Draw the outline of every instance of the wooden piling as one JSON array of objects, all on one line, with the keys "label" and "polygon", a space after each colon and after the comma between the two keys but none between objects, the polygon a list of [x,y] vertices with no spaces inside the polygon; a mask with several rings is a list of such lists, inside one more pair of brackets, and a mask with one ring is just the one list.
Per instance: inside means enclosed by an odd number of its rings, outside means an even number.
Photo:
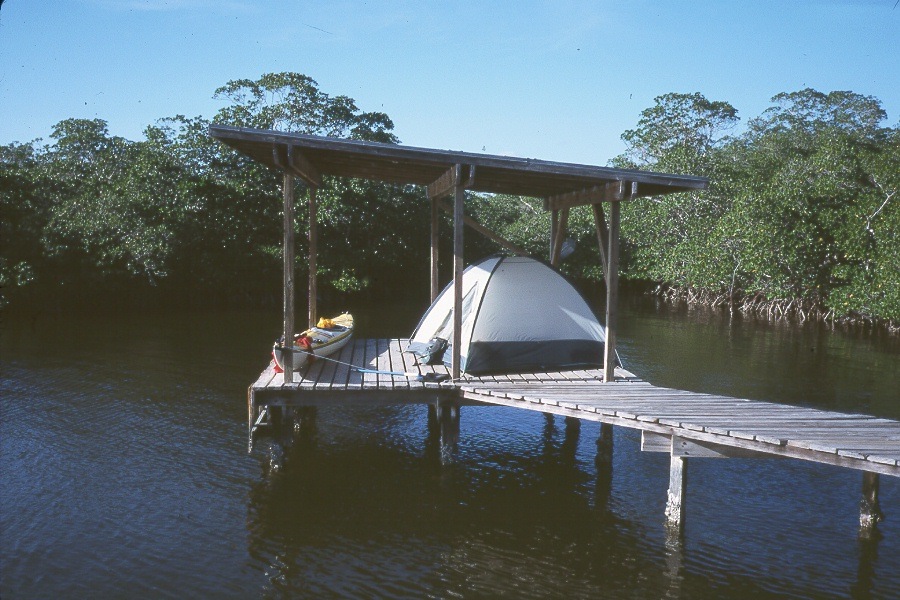
[{"label": "wooden piling", "polygon": [[596,441],[597,452],[595,458],[596,476],[595,491],[596,505],[601,508],[607,506],[612,490],[613,466],[613,426],[607,423],[601,423],[599,435]]},{"label": "wooden piling", "polygon": [[[553,444],[555,414],[565,419],[567,429],[561,456],[570,462],[576,445],[578,424],[582,420],[598,422],[596,506],[604,506],[612,488],[613,425],[641,431],[641,451],[667,453],[670,463],[665,519],[670,535],[680,536],[684,527],[688,460],[769,457],[802,460],[863,471],[859,537],[861,541],[877,539],[876,524],[883,518],[879,504],[879,475],[900,477],[900,422],[889,419],[658,387],[643,381],[619,367],[615,386],[602,383],[604,372],[599,369],[477,377],[464,374],[462,380],[433,383],[381,375],[348,376],[348,364],[323,363],[287,383],[271,363],[248,392],[248,420],[252,438],[254,420],[265,414],[262,432],[277,438],[284,408],[297,409],[304,406],[391,405],[408,402],[430,403],[428,448],[445,463],[452,460],[459,438],[460,404],[498,405],[545,413],[545,444]],[[361,368],[391,371],[403,362],[402,351],[410,341],[403,339],[378,340],[354,339],[342,352],[341,359]],[[446,365],[406,365],[405,369],[417,370],[419,375],[450,373]]]},{"label": "wooden piling", "polygon": [[880,483],[878,474],[866,471],[863,472],[862,493],[862,499],[860,502],[860,532],[862,536],[867,536],[872,534],[878,524],[884,517],[880,507],[879,496],[879,491]]},{"label": "wooden piling", "polygon": [[684,526],[684,506],[686,487],[686,475],[687,459],[681,456],[671,455],[670,460],[670,466],[669,485],[665,512],[666,524],[669,529],[673,530],[682,531]]},{"label": "wooden piling", "polygon": [[452,461],[458,447],[460,428],[460,408],[458,404],[454,402],[439,402],[435,404],[435,413],[437,424],[439,428],[439,436],[441,463],[446,464]]}]

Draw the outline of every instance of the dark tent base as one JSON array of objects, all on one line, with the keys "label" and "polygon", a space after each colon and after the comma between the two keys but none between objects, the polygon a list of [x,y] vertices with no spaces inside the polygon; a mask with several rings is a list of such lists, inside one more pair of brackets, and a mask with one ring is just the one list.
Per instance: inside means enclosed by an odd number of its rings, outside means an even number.
[{"label": "dark tent base", "polygon": [[[592,340],[554,340],[538,342],[471,342],[463,371],[471,375],[561,371],[590,368],[598,368],[603,366],[604,343]],[[444,357],[444,362],[448,363],[451,357],[449,348]]]}]

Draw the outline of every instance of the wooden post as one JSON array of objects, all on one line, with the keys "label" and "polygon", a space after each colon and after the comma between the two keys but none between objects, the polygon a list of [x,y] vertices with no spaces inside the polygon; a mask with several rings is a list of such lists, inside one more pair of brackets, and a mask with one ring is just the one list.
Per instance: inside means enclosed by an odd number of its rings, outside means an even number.
[{"label": "wooden post", "polygon": [[566,236],[569,213],[569,209],[568,208],[560,210],[559,220],[555,229],[555,234],[553,240],[553,244],[551,254],[551,266],[555,267],[559,266],[562,245]]},{"label": "wooden post", "polygon": [[671,455],[670,462],[670,477],[665,514],[667,527],[671,530],[683,531],[684,522],[684,505],[686,486],[686,458],[681,456]]},{"label": "wooden post", "polygon": [[613,425],[606,423],[601,423],[599,436],[596,442],[597,450],[597,463],[607,464],[611,467],[613,452]]},{"label": "wooden post", "polygon": [[608,259],[607,255],[608,249],[608,232],[604,212],[602,207],[602,203],[591,204],[595,223],[595,226],[601,260],[601,264],[605,281],[607,279],[608,263]]},{"label": "wooden post", "polygon": [[439,277],[439,250],[438,246],[439,236],[439,207],[437,198],[431,198],[431,243],[430,254],[431,302],[434,302],[440,292]]},{"label": "wooden post", "polygon": [[597,480],[595,486],[595,499],[597,508],[605,508],[608,504],[612,488],[613,466],[613,425],[606,423],[601,423],[598,439],[596,440],[597,452],[595,459],[595,464],[597,472]]},{"label": "wooden post", "polygon": [[880,508],[879,495],[879,474],[865,471],[863,472],[862,499],[860,502],[860,535],[864,537],[871,535],[875,530],[877,523],[883,520],[883,514]]},{"label": "wooden post", "polygon": [[452,460],[456,452],[458,446],[460,429],[460,410],[458,404],[451,402],[439,402],[435,405],[436,419],[438,423],[441,464],[449,464]]},{"label": "wooden post", "polygon": [[284,344],[283,361],[284,381],[290,383],[293,379],[293,356],[294,312],[294,266],[295,250],[293,220],[294,194],[294,178],[292,174],[285,172],[283,180],[283,206],[284,220],[283,243],[283,324]]},{"label": "wooden post", "polygon": [[604,382],[614,382],[615,378],[616,355],[615,351],[617,323],[618,279],[619,237],[620,205],[619,201],[612,201],[610,208],[610,220],[609,227],[606,278],[607,293],[606,306],[606,338],[604,348]]},{"label": "wooden post", "polygon": [[564,438],[560,448],[560,461],[569,466],[574,466],[576,463],[577,450],[580,436],[581,426],[581,422],[578,418],[566,416],[564,420]]},{"label": "wooden post", "polygon": [[317,420],[318,408],[313,406],[295,408],[294,425],[294,434],[300,450],[307,451],[314,449],[317,442]]},{"label": "wooden post", "polygon": [[464,209],[465,190],[462,179],[462,165],[458,164],[455,166],[454,189],[454,257],[453,261],[454,277],[454,299],[452,353],[451,372],[453,380],[459,380],[461,372],[461,342],[463,283],[464,260],[463,255]]},{"label": "wooden post", "polygon": [[309,230],[308,234],[309,248],[309,279],[308,302],[308,327],[312,327],[316,325],[317,321],[317,208],[316,197],[317,187],[313,185],[309,185]]},{"label": "wooden post", "polygon": [[553,253],[555,246],[555,240],[557,235],[559,220],[559,211],[556,209],[552,209],[551,214],[551,225],[550,236],[549,253],[549,257],[552,264],[553,257]]}]

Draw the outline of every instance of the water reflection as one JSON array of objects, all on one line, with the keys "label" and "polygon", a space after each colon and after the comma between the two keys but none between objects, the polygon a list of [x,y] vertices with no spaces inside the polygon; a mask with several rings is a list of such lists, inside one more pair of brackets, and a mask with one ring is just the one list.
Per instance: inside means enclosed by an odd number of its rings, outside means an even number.
[{"label": "water reflection", "polygon": [[[518,597],[620,597],[627,583],[629,596],[639,590],[656,597],[665,590],[666,580],[653,564],[662,555],[641,539],[641,527],[595,505],[589,462],[577,452],[580,426],[544,421],[543,434],[529,439],[500,433],[505,444],[474,448],[466,446],[465,423],[472,410],[463,408],[463,434],[456,459],[448,465],[427,448],[435,443],[434,428],[422,431],[424,453],[413,459],[399,448],[344,439],[301,450],[296,443],[283,471],[260,479],[251,489],[248,513],[249,553],[266,576],[266,591],[311,597],[329,595],[392,597],[491,597],[510,593]],[[415,423],[428,416],[426,406],[404,409],[408,429],[419,429]],[[378,415],[369,413],[373,426],[381,430]]]},{"label": "water reflection", "polygon": [[[639,452],[639,435],[618,428],[604,460],[601,428],[593,422],[567,429],[565,419],[505,408],[463,407],[453,461],[441,465],[440,438],[429,434],[428,410],[422,405],[381,409],[322,407],[303,429],[282,472],[264,474],[257,457],[246,456],[246,387],[261,372],[280,323],[278,312],[130,315],[5,321],[0,336],[0,597],[118,597],[125,589],[137,596],[464,597],[481,596],[641,598],[900,597],[900,480],[881,478],[881,540],[857,540],[861,474],[838,468],[784,461],[728,459],[692,462],[685,535],[680,548],[667,547],[663,518],[668,472],[667,456]],[[620,338],[625,365],[656,384],[900,417],[898,343],[808,327],[792,328],[696,311],[657,309],[640,301],[624,306]],[[198,354],[198,340],[224,340],[211,365]],[[386,320],[361,316],[361,324],[389,328]],[[390,311],[384,307],[369,307],[373,315]]]}]

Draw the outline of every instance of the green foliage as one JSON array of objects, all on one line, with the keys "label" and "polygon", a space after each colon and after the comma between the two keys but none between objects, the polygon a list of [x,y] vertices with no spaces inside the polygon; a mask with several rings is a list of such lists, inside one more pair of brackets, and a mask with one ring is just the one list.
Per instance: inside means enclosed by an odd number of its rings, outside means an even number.
[{"label": "green foliage", "polygon": [[[505,195],[473,194],[467,199],[466,210],[478,222],[519,247],[535,255],[546,255],[548,246],[548,233],[550,229],[550,218],[539,199]],[[490,242],[485,242],[480,246],[472,249],[477,252],[488,253],[497,252],[497,246]]]},{"label": "green foliage", "polygon": [[[3,246],[0,255],[0,279],[6,298],[24,298],[23,291],[38,282],[45,293],[61,301],[75,294],[142,294],[149,289],[188,290],[195,297],[243,297],[262,289],[266,295],[279,289],[281,276],[282,175],[235,152],[208,136],[209,119],[177,115],[146,128],[144,141],[134,142],[110,135],[104,120],[67,119],[54,126],[50,145],[11,145],[2,149]],[[345,292],[361,291],[408,259],[413,247],[427,247],[427,211],[420,210],[422,191],[372,182],[328,179],[318,193],[319,263],[321,284]],[[258,81],[232,80],[215,93],[229,102],[213,119],[219,123],[395,143],[391,120],[382,113],[360,111],[350,97],[323,94],[312,79],[296,73],[264,74]],[[305,189],[298,184],[296,219],[298,269],[306,267],[305,241],[308,217]]]},{"label": "green foliage", "polygon": [[[622,134],[628,150],[613,161],[614,166],[707,176],[711,183],[708,191],[639,199],[622,206],[622,275],[730,297],[797,300],[843,315],[900,320],[900,129],[881,126],[886,116],[877,98],[841,91],[824,94],[808,89],[774,96],[770,109],[751,121],[742,136],[729,136],[738,121],[737,112],[728,102],[708,100],[699,94],[665,94],[642,113],[636,127]],[[281,175],[225,147],[208,135],[209,119],[178,115],[149,126],[141,142],[110,135],[104,120],[67,119],[55,125],[50,142],[0,146],[0,287],[0,306],[10,301],[27,302],[41,293],[64,301],[75,291],[119,297],[157,293],[208,299],[277,295],[281,278]],[[421,283],[429,276],[421,258],[429,246],[429,210],[421,188],[327,177],[318,193],[320,290],[355,293]],[[350,97],[324,94],[313,79],[297,73],[272,73],[255,80],[232,80],[215,92],[226,104],[211,120],[223,124],[394,143],[393,124],[385,113],[361,111]],[[472,193],[466,201],[467,214],[533,255],[547,256],[550,219],[539,199]],[[588,206],[570,211],[567,236],[576,240],[576,250],[562,268],[575,277],[601,279],[593,214]],[[305,190],[298,180],[296,218],[298,271],[305,269],[308,211]],[[466,234],[466,256],[472,258],[498,251],[497,245],[481,236]],[[441,257],[449,262],[449,217],[442,216]]]},{"label": "green foliage", "polygon": [[[717,202],[714,198],[721,181],[729,176],[730,162],[721,160],[721,149],[728,141],[727,133],[737,124],[737,110],[726,102],[714,102],[695,94],[668,94],[658,97],[654,106],[643,111],[637,129],[626,131],[621,138],[627,143],[626,153],[613,161],[617,166],[705,176],[711,179],[711,192],[683,193],[636,201],[624,205],[622,210],[623,262],[622,275],[627,278],[666,281],[680,286],[693,287],[705,280],[723,281],[726,275],[710,245],[715,236],[714,225],[728,209],[727,203]],[[720,243],[732,248],[736,244],[729,239],[721,239]]]},{"label": "green foliage", "polygon": [[688,94],[670,93],[655,98],[655,105],[642,111],[637,129],[625,131],[621,136],[627,147],[625,155],[616,161],[620,166],[653,167],[665,172],[686,174],[690,173],[699,174],[706,172],[708,165],[708,157],[721,141],[723,132],[731,130],[738,121],[736,108],[726,102],[708,100],[699,93]]},{"label": "green foliage", "polygon": [[26,144],[11,144],[0,148],[0,226],[0,308],[7,304],[10,296],[21,295],[37,283],[37,273],[41,268],[43,252],[41,242],[41,236],[47,221],[47,207],[40,191],[48,185],[40,171],[33,147]]},{"label": "green foliage", "polygon": [[177,184],[181,170],[173,157],[157,152],[146,142],[129,142],[121,138],[109,136],[104,121],[70,119],[57,124],[51,136],[57,141],[42,156],[49,179],[55,184],[50,195],[49,219],[43,238],[48,257],[76,269],[60,269],[55,278],[63,284],[81,279],[101,281],[109,279],[136,279],[151,284],[166,276],[173,254],[173,239],[184,214]]},{"label": "green foliage", "polygon": [[[317,216],[321,233],[319,237],[319,271],[324,283],[342,291],[360,291],[366,289],[388,269],[406,262],[413,248],[427,248],[427,211],[422,210],[424,194],[421,190],[369,181],[340,179],[328,177],[317,194]],[[215,116],[215,122],[229,125],[273,129],[317,135],[390,143],[399,141],[391,132],[394,123],[383,113],[359,111],[353,100],[345,96],[330,96],[320,91],[315,81],[298,73],[265,74],[257,81],[235,80],[218,89],[216,95],[231,102]],[[271,213],[281,208],[281,176],[224,149],[222,151],[234,156],[240,167],[231,172],[236,186],[255,180],[254,189],[261,192],[242,214],[256,214],[265,218],[262,228],[273,225],[280,228],[281,219]],[[299,201],[296,212],[298,240],[304,239],[308,220],[308,205]],[[298,248],[297,259],[300,266],[304,266],[307,253],[304,248]],[[260,244],[275,239],[267,234],[259,238]],[[298,186],[298,200],[304,199],[303,187]],[[250,195],[246,189],[239,189],[244,198]]]},{"label": "green foliage", "polygon": [[320,91],[316,82],[307,76],[297,73],[268,73],[255,82],[247,79],[233,80],[216,90],[215,97],[228,100],[230,104],[218,112],[216,122],[239,126],[371,141],[395,143],[399,140],[391,133],[393,124],[386,114],[375,112],[361,112],[351,98],[343,95],[332,97]]},{"label": "green foliage", "polygon": [[[657,98],[658,106],[644,112],[638,129],[622,136],[631,146],[618,163],[671,172],[679,165],[693,167],[685,172],[711,177],[710,189],[702,193],[649,199],[632,203],[623,212],[623,231],[626,238],[626,275],[738,297],[759,296],[769,299],[800,300],[808,305],[834,310],[836,314],[893,319],[900,318],[897,227],[899,206],[895,199],[900,169],[897,129],[881,128],[885,113],[876,99],[848,92],[822,93],[808,89],[773,97],[773,106],[751,122],[746,133],[736,139],[718,135],[735,115],[717,103],[705,103],[694,96]],[[682,133],[681,141],[659,142]]]}]

